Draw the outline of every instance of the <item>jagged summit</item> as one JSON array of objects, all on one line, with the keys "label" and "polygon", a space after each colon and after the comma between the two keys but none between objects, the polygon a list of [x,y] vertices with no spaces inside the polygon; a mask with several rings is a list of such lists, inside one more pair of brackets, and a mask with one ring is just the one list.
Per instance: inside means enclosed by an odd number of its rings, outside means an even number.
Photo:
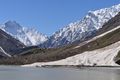
[{"label": "jagged summit", "polygon": [[49,38],[47,36],[42,34],[36,30],[32,28],[31,30],[31,28],[27,28],[23,27],[15,21],[7,21],[5,24],[0,26],[1,29],[5,31],[5,32],[9,34],[23,43],[27,46],[39,45],[40,44],[47,40]]}]

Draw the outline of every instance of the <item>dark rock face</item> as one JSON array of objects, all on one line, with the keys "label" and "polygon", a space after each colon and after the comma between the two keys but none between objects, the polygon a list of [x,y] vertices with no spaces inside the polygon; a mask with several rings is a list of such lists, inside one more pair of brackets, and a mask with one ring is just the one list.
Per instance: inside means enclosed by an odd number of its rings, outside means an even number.
[{"label": "dark rock face", "polygon": [[6,55],[2,52],[0,50],[0,58],[7,57],[7,55]]},{"label": "dark rock face", "polygon": [[17,53],[14,51],[16,51],[21,48],[24,48],[26,46],[24,44],[17,40],[13,38],[13,37],[6,33],[2,30],[0,28],[0,47],[7,53],[11,55]]}]

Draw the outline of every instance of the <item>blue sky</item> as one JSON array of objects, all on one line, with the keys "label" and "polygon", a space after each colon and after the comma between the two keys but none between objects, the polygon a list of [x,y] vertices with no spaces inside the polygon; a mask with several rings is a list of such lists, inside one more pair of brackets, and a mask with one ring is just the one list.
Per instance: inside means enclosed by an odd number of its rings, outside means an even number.
[{"label": "blue sky", "polygon": [[45,35],[50,35],[54,32],[68,24],[75,21],[79,20],[86,15],[89,10],[96,10],[102,8],[109,7],[113,5],[118,4],[120,3],[120,0],[0,0],[0,22],[1,24],[4,23],[9,20],[14,20],[21,24],[23,26],[36,27],[36,29],[40,31],[42,33],[47,34]]}]

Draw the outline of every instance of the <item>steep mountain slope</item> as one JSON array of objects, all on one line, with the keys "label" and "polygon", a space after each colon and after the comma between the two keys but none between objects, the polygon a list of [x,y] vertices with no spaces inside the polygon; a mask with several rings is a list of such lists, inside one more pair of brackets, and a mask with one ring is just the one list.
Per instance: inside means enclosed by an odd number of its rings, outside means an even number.
[{"label": "steep mountain slope", "polygon": [[50,38],[50,39],[46,41],[43,45],[45,45],[47,47],[56,47],[71,43],[78,40],[83,41],[87,38],[93,36],[94,36],[94,35],[98,29],[99,31],[100,27],[101,29],[104,23],[105,23],[120,12],[120,4],[113,6],[109,8],[106,8],[94,11],[89,11],[87,15],[80,21],[75,22],[70,24],[64,28],[59,30],[60,31],[55,32]]},{"label": "steep mountain slope", "polygon": [[32,28],[25,28],[20,25],[14,21],[9,21],[7,22],[3,25],[0,26],[0,28],[9,34],[23,43],[27,46],[31,46],[40,44],[47,40],[48,38],[48,37],[40,33],[34,29]]},{"label": "steep mountain slope", "polygon": [[14,50],[15,52],[17,50],[25,47],[25,45],[11,36],[2,30],[0,28],[0,52],[2,56],[6,56],[5,55],[9,57],[11,56],[9,55],[15,54]]}]

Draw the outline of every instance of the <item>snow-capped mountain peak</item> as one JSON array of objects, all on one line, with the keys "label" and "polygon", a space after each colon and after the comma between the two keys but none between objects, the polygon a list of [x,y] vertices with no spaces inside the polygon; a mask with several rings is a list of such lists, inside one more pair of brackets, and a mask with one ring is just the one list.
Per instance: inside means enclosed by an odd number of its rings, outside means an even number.
[{"label": "snow-capped mountain peak", "polygon": [[99,10],[93,11],[89,11],[88,13],[83,19],[73,23],[68,24],[67,26],[62,29],[61,29],[53,34],[48,41],[43,44],[47,46],[45,47],[56,47],[71,43],[78,40],[82,41],[86,39],[86,38],[92,36],[90,35],[94,35],[97,30],[101,28],[102,28],[102,27],[105,23],[119,13],[117,12],[120,12],[120,4],[107,8],[104,8]]},{"label": "snow-capped mountain peak", "polygon": [[23,43],[27,46],[39,45],[40,44],[47,40],[49,38],[47,36],[42,34],[33,28],[26,28],[21,26],[21,25],[14,21],[9,21],[7,22],[3,25],[0,26],[0,28],[9,34]]}]

